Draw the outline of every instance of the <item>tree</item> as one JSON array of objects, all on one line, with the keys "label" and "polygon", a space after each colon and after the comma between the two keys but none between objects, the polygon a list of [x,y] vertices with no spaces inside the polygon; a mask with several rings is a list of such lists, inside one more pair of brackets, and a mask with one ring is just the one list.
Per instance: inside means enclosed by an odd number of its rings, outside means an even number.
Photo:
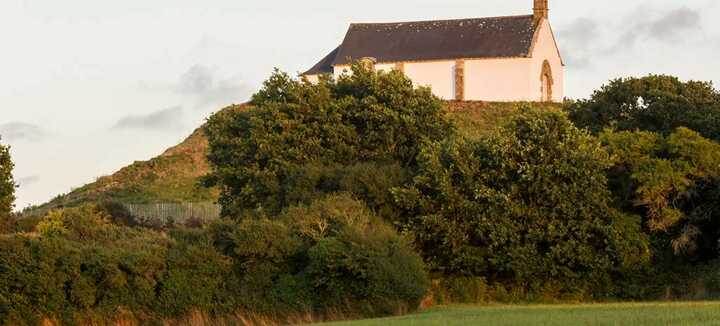
[{"label": "tree", "polygon": [[686,127],[696,131],[708,139],[720,140],[720,93],[714,89],[711,83],[694,81],[682,82],[676,77],[661,75],[652,75],[642,78],[615,79],[595,92],[589,99],[571,102],[567,106],[570,119],[579,127],[586,128],[598,134],[607,128],[623,131],[639,130],[657,132],[666,135],[674,132],[677,127]]},{"label": "tree", "polygon": [[16,185],[14,181],[12,173],[14,166],[10,154],[10,148],[1,144],[0,142],[0,219],[10,215],[14,207]]},{"label": "tree", "polygon": [[488,136],[475,140],[453,138],[430,145],[420,155],[420,172],[409,186],[393,190],[397,200],[405,210],[405,224],[408,231],[415,236],[418,247],[432,268],[452,274],[485,276],[492,282],[512,283],[530,285],[558,282],[565,288],[599,286],[613,270],[641,262],[647,258],[647,244],[640,231],[639,218],[622,214],[612,208],[604,172],[610,163],[609,156],[594,137],[576,128],[562,113],[525,108],[507,124]]},{"label": "tree", "polygon": [[604,132],[600,138],[613,159],[613,166],[609,171],[610,183],[617,200],[625,211],[644,215],[646,229],[651,233],[667,235],[671,249],[677,254],[682,254],[706,261],[718,257],[717,245],[720,238],[720,160],[720,144],[703,137],[698,133],[686,128],[678,128],[675,132],[666,136],[661,134],[643,131]]},{"label": "tree", "polygon": [[442,139],[454,131],[446,118],[441,101],[426,88],[414,88],[412,82],[399,72],[374,72],[356,63],[352,68],[352,75],[333,80],[325,78],[317,84],[291,78],[286,74],[276,71],[252,99],[252,109],[230,108],[209,118],[206,130],[210,145],[208,158],[214,170],[206,179],[206,185],[220,185],[221,192],[220,201],[224,215],[239,217],[249,212],[277,214],[285,207],[299,203],[307,203],[325,193],[347,191],[342,180],[364,182],[357,174],[370,170],[393,186],[399,184],[402,171],[414,166],[422,143]]}]

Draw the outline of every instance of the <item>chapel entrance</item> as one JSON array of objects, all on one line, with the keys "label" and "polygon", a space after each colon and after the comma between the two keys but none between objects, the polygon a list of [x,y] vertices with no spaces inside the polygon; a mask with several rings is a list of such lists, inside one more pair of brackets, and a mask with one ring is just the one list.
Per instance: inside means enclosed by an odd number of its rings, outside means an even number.
[{"label": "chapel entrance", "polygon": [[552,88],[554,84],[550,65],[547,59],[543,64],[543,66],[540,78],[541,82],[541,101],[546,102],[554,101],[553,100]]}]

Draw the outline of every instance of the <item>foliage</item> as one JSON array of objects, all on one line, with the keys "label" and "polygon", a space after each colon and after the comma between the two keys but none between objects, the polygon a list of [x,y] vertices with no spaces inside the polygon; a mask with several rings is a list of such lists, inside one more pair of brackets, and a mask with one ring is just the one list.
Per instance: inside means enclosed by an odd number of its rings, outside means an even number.
[{"label": "foliage", "polygon": [[[216,201],[219,194],[216,188],[198,187],[200,176],[207,174],[210,168],[206,158],[208,146],[203,125],[180,144],[169,149],[161,155],[148,161],[136,162],[107,177],[101,177],[94,182],[73,190],[66,194],[58,196],[47,203],[23,210],[23,217],[41,218],[50,210],[66,207],[73,207],[87,203],[95,203],[103,206],[110,202],[114,205],[131,204],[205,202]],[[485,134],[513,114],[517,105],[506,103],[463,102],[442,102],[443,109],[448,112],[447,117],[457,128],[459,132],[469,135]],[[235,111],[246,111],[254,109],[250,104],[228,106],[218,112]],[[392,199],[388,195],[383,198]],[[115,214],[111,214],[115,222]],[[552,107],[557,105],[547,104]]]},{"label": "foliage", "polygon": [[242,271],[237,282],[243,285],[239,297],[243,305],[254,311],[267,312],[277,308],[286,311],[301,311],[311,309],[323,311],[361,312],[368,315],[379,315],[414,309],[425,294],[428,284],[422,261],[405,239],[397,235],[394,230],[372,214],[362,203],[346,195],[334,195],[313,201],[309,206],[290,207],[279,219],[243,219],[239,222],[218,222],[210,228],[217,247],[237,261],[234,270]]},{"label": "foliage", "polygon": [[432,144],[420,154],[420,171],[410,186],[395,190],[396,198],[405,210],[407,229],[416,237],[419,248],[432,268],[452,274],[486,276],[488,281],[539,286],[554,282],[568,290],[578,290],[605,285],[612,272],[633,263],[641,263],[647,259],[647,244],[640,233],[639,224],[623,229],[614,228],[615,223],[633,225],[633,217],[620,214],[611,208],[604,170],[610,163],[609,156],[594,138],[574,127],[564,115],[558,112],[533,110],[528,108],[511,119],[509,123],[489,136],[474,140],[455,138]]},{"label": "foliage", "polygon": [[667,137],[656,133],[639,131],[633,132],[626,131],[620,132],[605,131],[600,138],[614,159],[614,165],[610,172],[613,188],[618,202],[623,203],[626,211],[633,211],[644,215],[647,228],[652,232],[667,232],[671,238],[671,246],[676,253],[697,254],[706,260],[718,257],[717,246],[720,235],[717,230],[720,225],[720,208],[717,204],[720,199],[720,144],[704,138],[698,133],[685,128],[679,128]]},{"label": "foliage", "polygon": [[627,78],[614,80],[597,91],[588,99],[570,103],[567,107],[571,119],[578,127],[587,128],[597,134],[610,127],[622,131],[641,130],[669,134],[679,127],[686,127],[698,132],[705,137],[715,140],[720,140],[720,93],[712,87],[711,83],[694,81],[682,82],[676,77],[661,75],[652,75],[642,78]]},{"label": "foliage", "polygon": [[[220,202],[227,216],[245,216],[247,211],[254,211],[261,216],[265,212],[271,215],[277,214],[285,207],[299,203],[307,203],[307,198],[296,198],[296,189],[287,187],[286,180],[295,178],[293,184],[306,186],[320,193],[332,193],[337,189],[325,189],[323,183],[313,185],[310,180],[298,179],[303,173],[316,172],[323,168],[335,169],[338,165],[349,166],[371,162],[385,166],[395,164],[404,168],[412,165],[423,141],[437,141],[452,133],[452,128],[445,116],[441,102],[426,88],[415,89],[409,79],[396,72],[389,73],[369,71],[360,65],[353,65],[353,74],[336,80],[323,79],[318,85],[292,79],[286,74],[276,72],[253,98],[254,109],[249,111],[229,110],[216,114],[208,120],[206,131],[210,144],[208,157],[214,169],[206,180],[209,185],[219,185],[221,190]],[[312,164],[316,170],[310,172],[307,164]],[[308,189],[302,189],[302,193],[308,193]]]},{"label": "foliage", "polygon": [[[335,195],[313,202],[311,206],[292,207],[279,219],[244,219],[240,222],[218,221],[204,229],[175,229],[166,234],[151,230],[125,227],[109,223],[109,216],[102,208],[90,205],[53,211],[36,226],[40,235],[24,234],[0,236],[0,324],[38,324],[44,316],[74,325],[87,316],[113,317],[119,309],[129,309],[135,314],[155,320],[180,317],[197,309],[215,315],[244,311],[280,316],[288,314],[343,312],[349,314],[372,316],[413,309],[425,294],[428,281],[421,259],[411,248],[408,242],[373,214],[361,203],[346,195]],[[306,232],[313,227],[313,223],[333,225],[327,232],[316,236]]]},{"label": "foliage", "polygon": [[16,185],[14,181],[12,173],[14,166],[10,154],[8,146],[5,146],[0,143],[0,220],[8,218],[12,212],[14,206]]},{"label": "foliage", "polygon": [[314,202],[309,207],[290,209],[285,217],[292,223],[297,226],[302,239],[313,244],[308,251],[309,261],[306,274],[311,278],[312,292],[324,298],[318,304],[323,307],[334,307],[348,304],[356,306],[373,315],[391,314],[400,311],[413,310],[425,295],[429,285],[422,261],[405,238],[399,237],[392,227],[370,213],[364,205],[345,194],[331,196]]}]

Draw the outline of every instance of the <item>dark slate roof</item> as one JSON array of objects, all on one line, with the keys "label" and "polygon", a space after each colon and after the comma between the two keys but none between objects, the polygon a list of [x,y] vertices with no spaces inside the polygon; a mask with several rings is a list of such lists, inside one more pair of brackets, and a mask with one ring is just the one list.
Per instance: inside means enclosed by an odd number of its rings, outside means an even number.
[{"label": "dark slate roof", "polygon": [[355,60],[367,57],[375,58],[379,62],[393,62],[472,58],[528,57],[536,27],[534,15],[515,16],[469,19],[390,23],[352,24],[349,29],[341,46],[310,70],[331,72],[333,65],[348,64],[348,59]]},{"label": "dark slate roof", "polygon": [[339,46],[336,48],[326,56],[319,62],[314,66],[304,73],[303,75],[309,75],[324,74],[333,73],[333,68],[332,63],[335,59],[340,48]]}]

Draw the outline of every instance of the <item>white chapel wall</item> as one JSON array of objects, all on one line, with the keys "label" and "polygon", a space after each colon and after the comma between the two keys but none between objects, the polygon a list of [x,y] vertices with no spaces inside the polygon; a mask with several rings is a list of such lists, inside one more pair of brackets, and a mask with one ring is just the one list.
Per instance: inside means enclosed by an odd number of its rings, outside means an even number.
[{"label": "white chapel wall", "polygon": [[393,63],[380,63],[375,65],[375,69],[378,71],[382,71],[389,72],[395,69],[396,65]]},{"label": "white chapel wall", "polygon": [[531,59],[527,58],[507,58],[503,59],[480,59],[466,60],[464,76],[465,80],[465,100],[486,101],[495,101],[499,102],[510,101],[527,101],[533,99],[529,77],[531,69]]},{"label": "white chapel wall", "polygon": [[303,77],[306,77],[309,82],[313,84],[318,84],[319,82],[320,75],[306,75]]},{"label": "white chapel wall", "polygon": [[454,99],[455,93],[455,61],[435,61],[431,62],[404,63],[404,72],[413,82],[414,86],[430,86],[434,94],[439,97],[446,100],[450,100]]},{"label": "white chapel wall", "polygon": [[544,61],[547,60],[550,64],[554,83],[552,91],[553,101],[559,102],[563,100],[564,96],[564,68],[553,38],[551,26],[548,20],[544,20],[540,28],[538,39],[533,50],[532,57],[532,68],[530,75],[532,84],[531,86],[534,91],[537,91],[537,95],[532,99],[538,102],[541,98],[541,74]]}]

